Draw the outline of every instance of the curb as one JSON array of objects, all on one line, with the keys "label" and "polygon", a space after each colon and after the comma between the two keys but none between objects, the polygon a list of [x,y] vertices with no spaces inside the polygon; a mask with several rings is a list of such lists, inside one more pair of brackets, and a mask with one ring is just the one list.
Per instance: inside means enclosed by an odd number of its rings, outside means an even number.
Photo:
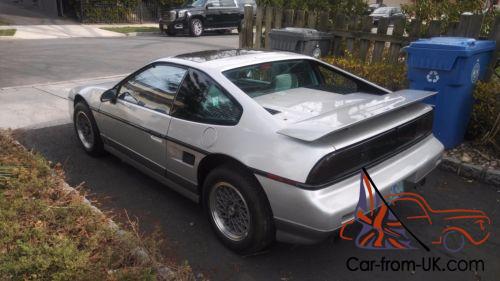
[{"label": "curb", "polygon": [[125,33],[125,34],[127,37],[132,36],[147,36],[160,35],[162,34],[158,31],[154,32],[135,32]]},{"label": "curb", "polygon": [[455,173],[460,176],[467,178],[473,179],[483,183],[490,184],[496,187],[500,187],[500,170],[496,169],[488,168],[482,166],[466,163],[463,162],[455,158],[447,156],[443,156],[441,164],[439,166],[440,169],[451,172]]}]

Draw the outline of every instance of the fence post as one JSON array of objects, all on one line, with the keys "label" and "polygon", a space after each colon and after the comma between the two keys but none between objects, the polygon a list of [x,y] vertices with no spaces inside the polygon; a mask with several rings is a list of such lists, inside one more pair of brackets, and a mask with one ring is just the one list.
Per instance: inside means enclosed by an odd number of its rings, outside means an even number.
[{"label": "fence post", "polygon": [[[388,59],[390,63],[396,63],[398,60],[400,53],[402,45],[403,44],[396,43],[392,43],[390,44],[389,53],[389,57]],[[393,37],[402,38],[402,37],[404,33],[405,23],[405,19],[399,18],[400,19],[396,19],[394,23],[392,35]]]},{"label": "fence post", "polygon": [[262,27],[263,13],[264,11],[262,6],[258,6],[257,8],[256,17],[256,21],[255,25],[256,29],[255,36],[254,48],[258,48],[257,49],[261,48],[262,42]]},{"label": "fence post", "polygon": [[275,16],[273,23],[273,27],[279,29],[282,27],[283,17],[283,9],[280,7],[275,7],[274,6]]},{"label": "fence post", "polygon": [[314,11],[308,11],[307,14],[307,27],[310,28],[316,28],[317,17],[317,13]]},{"label": "fence post", "polygon": [[284,12],[284,27],[291,27],[293,26],[294,10],[292,9],[286,9]]},{"label": "fence post", "polygon": [[[368,50],[370,46],[370,41],[366,39],[361,39],[360,42],[360,49],[359,53],[360,57],[363,62],[366,61]],[[371,17],[369,16],[364,16],[362,19],[362,24],[361,22],[362,29],[362,33],[371,33],[371,30],[373,25],[373,21]]]},{"label": "fence post", "polygon": [[246,5],[244,9],[244,15],[245,23],[244,23],[246,28],[245,33],[245,48],[252,48],[253,46],[253,6],[249,5]]},{"label": "fence post", "polygon": [[[266,12],[265,17],[265,36],[264,45],[266,49],[270,49],[270,33],[272,29],[273,24],[273,7],[269,6],[267,6],[265,12]],[[275,22],[277,19],[278,18],[275,18]]]},{"label": "fence post", "polygon": [[427,31],[427,36],[430,37],[439,36],[441,33],[442,22],[439,20],[432,20],[429,25],[429,27]]},{"label": "fence post", "polygon": [[325,32],[329,30],[329,11],[323,11],[320,13],[319,24],[319,30],[321,31],[325,31]]},{"label": "fence post", "polygon": [[494,68],[496,64],[500,50],[500,15],[497,15],[495,19],[494,25],[491,30],[489,37],[490,40],[496,41],[496,49],[494,53],[493,54],[492,59],[490,63],[490,65],[486,74],[486,79],[484,80],[488,81],[490,80],[492,75],[495,70]]},{"label": "fence post", "polygon": [[[372,58],[372,62],[378,62],[382,61],[384,48],[385,48],[385,41],[375,41],[374,46],[373,54]],[[389,18],[381,18],[379,21],[377,30],[377,34],[382,35],[387,35],[387,31],[389,22]]]},{"label": "fence post", "polygon": [[[354,16],[352,17],[351,17],[347,27],[347,30],[352,32],[354,31],[358,31],[359,29],[360,16]],[[354,37],[348,37],[350,38],[346,38],[346,48],[349,53],[352,53],[354,49],[355,41],[356,38]]]},{"label": "fence post", "polygon": [[305,11],[303,10],[299,10],[297,11],[296,12],[295,23],[295,27],[299,27],[301,28],[305,26]]},{"label": "fence post", "polygon": [[[333,48],[332,52],[333,56],[340,56],[342,52],[342,47],[341,49],[342,43],[342,37],[336,36],[334,36],[332,44],[332,48]],[[335,30],[344,30],[345,28],[345,16],[342,14],[338,14],[335,16],[334,29]]]}]

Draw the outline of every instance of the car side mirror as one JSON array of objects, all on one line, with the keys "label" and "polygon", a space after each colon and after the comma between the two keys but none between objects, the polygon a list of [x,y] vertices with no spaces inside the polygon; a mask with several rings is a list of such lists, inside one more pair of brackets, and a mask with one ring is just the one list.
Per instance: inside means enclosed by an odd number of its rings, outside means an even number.
[{"label": "car side mirror", "polygon": [[101,96],[101,99],[100,97],[101,102],[107,102],[109,101],[114,104],[116,102],[117,94],[117,90],[113,88],[113,89],[106,90]]}]

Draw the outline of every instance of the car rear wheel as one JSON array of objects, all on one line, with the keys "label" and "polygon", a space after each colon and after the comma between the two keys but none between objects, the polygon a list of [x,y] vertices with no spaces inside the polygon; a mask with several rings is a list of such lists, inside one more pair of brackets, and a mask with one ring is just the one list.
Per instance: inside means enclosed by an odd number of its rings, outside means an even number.
[{"label": "car rear wheel", "polygon": [[257,252],[266,248],[274,241],[275,233],[272,213],[266,197],[262,189],[256,179],[250,174],[241,169],[235,169],[228,166],[222,166],[211,171],[205,181],[203,187],[203,193],[204,207],[211,224],[218,237],[225,246],[238,253],[243,254],[248,254]]},{"label": "car rear wheel", "polygon": [[82,102],[76,104],[74,111],[74,119],[73,117],[74,128],[80,144],[87,153],[93,156],[101,156],[104,152],[103,145],[98,128],[93,115],[91,111],[87,105]]},{"label": "car rear wheel", "polygon": [[203,24],[201,20],[196,18],[190,21],[190,32],[192,36],[197,37],[201,36],[203,32]]}]

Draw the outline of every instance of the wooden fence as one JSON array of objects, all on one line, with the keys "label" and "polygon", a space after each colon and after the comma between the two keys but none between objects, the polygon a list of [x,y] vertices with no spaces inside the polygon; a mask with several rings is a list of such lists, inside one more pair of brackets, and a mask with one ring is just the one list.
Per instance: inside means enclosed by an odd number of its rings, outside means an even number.
[{"label": "wooden fence", "polygon": [[[312,28],[330,33],[333,37],[329,55],[341,56],[347,52],[355,53],[365,62],[381,62],[385,56],[389,62],[395,62],[401,57],[401,48],[407,45],[412,41],[421,38],[444,35],[449,36],[479,38],[484,18],[484,15],[462,15],[459,22],[452,22],[445,27],[443,22],[437,19],[427,23],[416,20],[397,19],[390,23],[387,18],[380,19],[377,26],[374,26],[372,18],[367,16],[333,15],[327,11],[309,11],[286,9],[271,7],[258,7],[254,18],[253,7],[246,6],[239,44],[241,48],[270,48],[270,38],[269,33],[273,28],[292,27],[303,27]],[[497,51],[500,46],[500,15],[495,21],[487,38],[497,41]]]}]

